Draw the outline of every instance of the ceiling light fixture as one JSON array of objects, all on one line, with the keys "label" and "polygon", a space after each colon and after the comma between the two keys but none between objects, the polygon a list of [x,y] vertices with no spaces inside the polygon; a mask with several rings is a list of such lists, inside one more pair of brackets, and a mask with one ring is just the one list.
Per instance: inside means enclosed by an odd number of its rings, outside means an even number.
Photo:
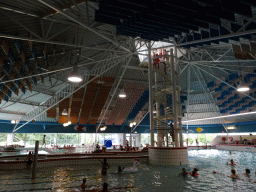
[{"label": "ceiling light fixture", "polygon": [[119,94],[119,98],[125,98],[126,96],[125,91],[124,93],[124,89],[122,89]]},{"label": "ceiling light fixture", "polygon": [[76,66],[72,68],[74,69],[73,70],[69,76],[68,79],[70,82],[78,83],[82,81],[82,78],[78,71]]},{"label": "ceiling light fixture", "polygon": [[129,125],[131,128],[136,125],[136,122],[131,122]]},{"label": "ceiling light fixture", "polygon": [[243,85],[237,87],[237,91],[242,92],[249,91],[250,90],[249,87],[245,86],[241,86]]},{"label": "ceiling light fixture", "polygon": [[234,126],[229,126],[225,128],[229,129],[227,130],[233,130],[237,128]]},{"label": "ceiling light fixture", "polygon": [[[245,84],[244,79],[241,73],[240,75],[240,80],[238,84],[237,89],[238,92],[242,92],[249,91],[249,87]],[[241,72],[241,69],[240,70]]]},{"label": "ceiling light fixture", "polygon": [[67,116],[68,114],[67,110],[64,108],[62,112],[63,117],[64,116]]},{"label": "ceiling light fixture", "polygon": [[101,127],[100,130],[101,131],[105,131],[107,128],[107,126],[103,126],[105,127]]}]

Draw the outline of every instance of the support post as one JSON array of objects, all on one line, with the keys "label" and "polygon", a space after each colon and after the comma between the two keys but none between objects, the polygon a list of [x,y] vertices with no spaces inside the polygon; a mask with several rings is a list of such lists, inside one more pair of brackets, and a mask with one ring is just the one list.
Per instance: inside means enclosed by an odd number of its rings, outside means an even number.
[{"label": "support post", "polygon": [[177,122],[177,101],[176,88],[176,84],[175,71],[174,60],[173,49],[170,50],[171,58],[172,75],[172,97],[173,111],[174,127],[174,135],[175,143],[175,147],[179,147],[178,137]]},{"label": "support post", "polygon": [[[154,128],[161,129],[160,124],[161,126],[160,120],[159,122],[160,110],[160,106],[159,102],[156,101],[156,119],[155,123],[156,127]],[[157,130],[157,147],[162,147],[162,140],[161,142],[162,136],[162,130]],[[155,73],[155,93],[157,92],[158,80],[158,75],[156,71]]]},{"label": "support post", "polygon": [[[157,116],[156,125],[157,129],[162,129],[161,123],[159,119],[158,119],[160,115],[160,105],[157,101],[156,103],[156,118]],[[157,130],[157,147],[162,147],[162,136],[163,136],[162,134],[163,130]]]},{"label": "support post", "polygon": [[138,143],[137,145],[140,149],[141,145],[141,133],[138,133]]},{"label": "support post", "polygon": [[35,143],[34,158],[32,172],[32,180],[35,180],[36,178],[36,169],[37,165],[38,153],[39,145],[39,141],[36,141]]},{"label": "support post", "polygon": [[130,141],[129,142],[131,148],[132,146],[132,133],[130,133]]},{"label": "support post", "polygon": [[123,146],[127,145],[126,144],[126,133],[123,133]]},{"label": "support post", "polygon": [[24,144],[25,148],[26,147],[27,135],[27,133],[25,133]]},{"label": "support post", "polygon": [[149,102],[150,118],[150,126],[151,142],[151,147],[154,147],[154,130],[153,113],[153,97],[152,84],[152,80],[151,76],[152,72],[152,67],[151,50],[151,41],[148,41],[148,72],[149,88]]},{"label": "support post", "polygon": [[7,138],[7,145],[12,145],[13,143],[13,141],[14,133],[8,133]]}]

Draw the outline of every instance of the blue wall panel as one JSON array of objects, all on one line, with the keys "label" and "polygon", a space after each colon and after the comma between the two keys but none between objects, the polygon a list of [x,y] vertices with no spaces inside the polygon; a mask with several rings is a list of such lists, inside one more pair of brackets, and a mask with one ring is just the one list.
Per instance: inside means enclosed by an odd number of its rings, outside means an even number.
[{"label": "blue wall panel", "polygon": [[[63,127],[63,125],[62,124],[54,123],[29,123],[17,131],[16,133],[95,133],[96,131],[96,125],[84,125],[82,126],[86,126],[86,131],[82,131],[80,132],[74,129],[75,125],[71,125],[67,127]],[[222,125],[220,124],[216,124],[218,125],[193,125],[189,126],[190,131],[188,132],[191,133],[198,133],[195,128],[199,127],[203,129],[204,130],[200,133],[221,133],[226,132]],[[233,130],[229,130],[229,133],[252,132],[256,132],[256,121],[253,121],[249,122],[244,122],[233,124],[229,124],[225,126],[231,125],[235,125],[237,129]],[[99,129],[98,133],[130,133],[132,129],[128,126],[124,126],[122,130],[120,132],[121,125],[111,125],[106,127],[108,128],[104,131],[100,131]],[[137,133],[150,133],[149,128],[150,130],[149,124],[148,126],[149,119],[149,115],[147,115],[143,121],[141,123],[136,129]],[[8,121],[0,121],[0,133],[12,133],[15,124],[12,124]],[[184,125],[183,128],[186,128],[186,125]],[[18,127],[21,125],[19,123]]]}]

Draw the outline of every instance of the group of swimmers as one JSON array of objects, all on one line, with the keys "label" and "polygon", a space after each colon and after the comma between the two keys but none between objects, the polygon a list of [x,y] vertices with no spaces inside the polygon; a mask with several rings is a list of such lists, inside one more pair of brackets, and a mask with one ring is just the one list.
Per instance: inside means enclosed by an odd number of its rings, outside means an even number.
[{"label": "group of swimmers", "polygon": [[[80,186],[81,191],[84,192],[86,191],[86,178],[84,178],[82,184]],[[108,184],[104,182],[102,188],[103,186],[103,189],[99,191],[102,192],[107,192],[108,190]],[[93,191],[95,190],[91,190],[89,191]]]},{"label": "group of swimmers", "polygon": [[198,176],[197,171],[198,173],[198,169],[196,168],[194,168],[192,172],[188,173],[190,172],[187,172],[185,168],[182,168],[182,172],[178,175],[185,176],[189,174],[194,177],[197,177]]},{"label": "group of swimmers", "polygon": [[[234,179],[238,178],[240,177],[236,174],[236,170],[235,169],[231,169],[231,176],[230,177]],[[249,170],[251,169],[245,169],[245,171],[244,175],[246,176],[250,176],[251,171]],[[232,158],[230,161],[230,162],[231,163],[227,162],[227,165],[235,166],[236,164]],[[212,172],[215,174],[218,172],[214,171]],[[232,153],[230,150],[229,154],[232,155]],[[256,176],[256,171],[255,174]],[[256,184],[256,181],[255,182]]]},{"label": "group of swimmers", "polygon": [[[237,175],[235,170],[233,169],[231,169],[231,174],[232,172],[231,177],[235,179],[240,177]],[[246,176],[250,176],[251,171],[249,170],[251,169],[245,169],[245,171],[244,175]],[[214,171],[212,172],[216,174],[216,171]],[[255,174],[256,176],[256,171]],[[255,182],[256,184],[256,181]]]},{"label": "group of swimmers", "polygon": [[[107,164],[107,160],[105,157],[103,161],[100,161],[102,165],[101,174],[103,176],[107,175],[107,171],[110,167],[108,163]],[[85,192],[86,184],[86,178],[84,178],[82,184],[80,186],[81,191]],[[134,164],[132,168],[134,169],[138,169],[137,168],[139,164],[139,161],[136,157],[134,160]],[[103,184],[103,189],[100,191],[104,192],[108,190],[108,184],[106,183]],[[118,169],[118,174],[122,173],[123,170],[128,169],[128,168],[123,167],[119,166]]]}]

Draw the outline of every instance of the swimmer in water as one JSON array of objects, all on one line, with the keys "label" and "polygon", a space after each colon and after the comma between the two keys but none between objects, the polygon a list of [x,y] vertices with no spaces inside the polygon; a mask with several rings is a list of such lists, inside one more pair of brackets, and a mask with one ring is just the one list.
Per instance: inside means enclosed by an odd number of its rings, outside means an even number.
[{"label": "swimmer in water", "polygon": [[234,179],[238,177],[238,175],[236,175],[236,172],[233,168],[231,171],[232,174],[231,177],[234,178]]},{"label": "swimmer in water", "polygon": [[118,173],[120,174],[125,168],[124,166],[122,169],[120,165],[118,168]]},{"label": "swimmer in water", "polygon": [[86,184],[85,185],[86,181],[86,177],[85,179],[84,177],[83,182],[80,186],[81,191],[84,192],[85,192]]},{"label": "swimmer in water", "polygon": [[134,159],[134,163],[133,167],[136,168],[138,168],[136,167],[140,164],[138,159],[136,158]]},{"label": "swimmer in water", "polygon": [[185,176],[188,174],[189,174],[184,167],[183,169],[182,167],[182,172],[178,175]]},{"label": "swimmer in water", "polygon": [[249,176],[250,174],[250,169],[245,169],[246,172],[243,174]]},{"label": "swimmer in water", "polygon": [[230,165],[236,165],[233,160],[232,158],[230,161]]},{"label": "swimmer in water", "polygon": [[190,173],[190,175],[195,177],[199,175],[197,173],[198,169],[197,168],[193,168],[195,169]]},{"label": "swimmer in water", "polygon": [[232,154],[230,150],[229,154],[231,155]]},{"label": "swimmer in water", "polygon": [[107,171],[110,167],[108,163],[107,164],[107,160],[108,159],[104,158],[104,162],[99,161],[102,163],[102,168],[101,173],[102,175],[106,175],[107,173]]},{"label": "swimmer in water", "polygon": [[103,184],[103,190],[102,188],[101,192],[107,192],[108,190],[108,184],[106,183]]},{"label": "swimmer in water", "polygon": [[33,157],[32,152],[29,152],[29,153],[26,160],[27,165],[27,169],[30,169],[31,167],[32,162],[33,164],[33,159],[32,161]]}]

